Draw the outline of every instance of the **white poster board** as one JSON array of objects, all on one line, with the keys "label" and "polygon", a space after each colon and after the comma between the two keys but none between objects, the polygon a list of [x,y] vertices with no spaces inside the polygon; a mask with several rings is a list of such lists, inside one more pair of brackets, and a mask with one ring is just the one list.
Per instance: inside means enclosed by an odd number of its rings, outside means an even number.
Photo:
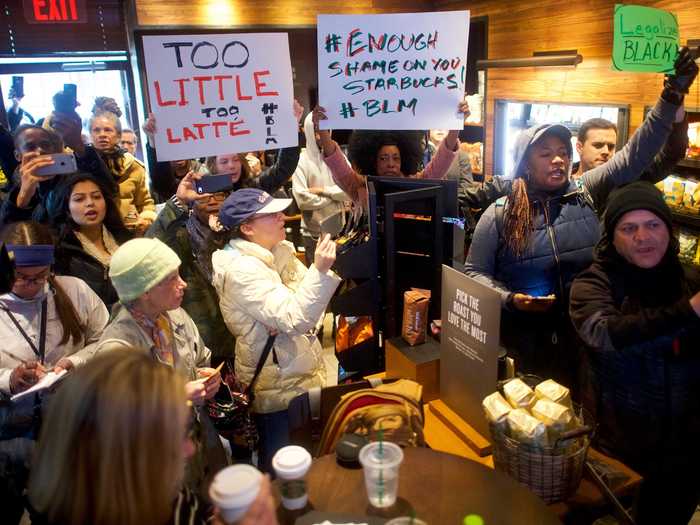
[{"label": "white poster board", "polygon": [[293,82],[287,33],[260,33],[256,34],[216,34],[143,36],[143,44],[151,111],[155,114],[157,130],[155,143],[158,161],[175,160],[293,146],[298,144],[297,124],[293,111]]},{"label": "white poster board", "polygon": [[402,130],[441,129],[463,129],[463,115],[456,112],[465,90],[466,66],[469,24],[469,11],[365,15],[317,15],[319,103],[325,110],[328,120],[321,121],[322,129],[385,129]]}]

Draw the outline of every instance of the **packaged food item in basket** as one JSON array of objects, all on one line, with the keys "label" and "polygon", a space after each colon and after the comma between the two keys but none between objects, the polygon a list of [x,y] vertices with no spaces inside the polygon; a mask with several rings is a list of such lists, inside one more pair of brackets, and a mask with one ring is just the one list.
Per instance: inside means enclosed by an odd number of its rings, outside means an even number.
[{"label": "packaged food item in basket", "polygon": [[559,404],[546,399],[539,399],[532,409],[532,414],[535,418],[544,423],[547,430],[550,444],[554,444],[556,440],[561,434],[573,429],[577,424],[571,409]]},{"label": "packaged food item in basket", "polygon": [[535,388],[535,394],[538,399],[546,399],[569,408],[573,408],[569,389],[551,379],[548,379],[538,384]]},{"label": "packaged food item in basket", "polygon": [[663,182],[664,186],[663,191],[666,202],[669,206],[677,208],[683,206],[683,199],[685,192],[685,187],[684,180],[676,176],[671,175],[665,178]]},{"label": "packaged food item in basket", "polygon": [[686,179],[684,183],[685,189],[683,199],[683,207],[685,212],[696,214],[700,213],[700,203],[697,199],[699,186],[697,180]]},{"label": "packaged food item in basket", "polygon": [[426,339],[426,335],[428,316],[428,310],[431,292],[427,290],[413,288],[404,293],[404,304],[402,330],[402,337],[409,345],[413,346],[424,343]]},{"label": "packaged food item in basket", "polygon": [[506,418],[512,408],[499,392],[495,392],[483,399],[482,403],[487,419],[492,423],[507,431]]},{"label": "packaged food item in basket", "polygon": [[503,388],[504,393],[507,400],[513,408],[521,408],[530,409],[535,401],[535,395],[532,389],[519,378],[515,378],[506,383]]},{"label": "packaged food item in basket", "polygon": [[678,236],[679,246],[679,253],[678,255],[681,260],[690,263],[694,263],[698,248],[698,237],[692,233],[681,229]]},{"label": "packaged food item in basket", "polygon": [[544,424],[533,416],[526,410],[522,408],[518,408],[510,411],[506,417],[510,433],[510,437],[521,443],[537,447],[544,447],[548,445],[548,438],[546,428]]}]

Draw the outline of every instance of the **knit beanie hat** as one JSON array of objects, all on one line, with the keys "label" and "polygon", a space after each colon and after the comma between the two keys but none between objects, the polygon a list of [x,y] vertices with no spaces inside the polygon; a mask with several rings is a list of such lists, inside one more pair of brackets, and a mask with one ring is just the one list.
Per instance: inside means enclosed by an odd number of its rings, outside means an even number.
[{"label": "knit beanie hat", "polygon": [[128,241],[119,247],[112,257],[109,270],[109,276],[119,296],[121,302],[129,302],[136,299],[158,284],[171,273],[179,268],[181,261],[175,252],[169,247],[158,239],[146,238],[136,238]]},{"label": "knit beanie hat", "polygon": [[639,181],[615,189],[609,196],[604,216],[604,224],[606,233],[611,240],[614,235],[614,229],[625,213],[636,210],[648,210],[664,221],[670,232],[672,232],[672,214],[660,191],[650,183]]}]

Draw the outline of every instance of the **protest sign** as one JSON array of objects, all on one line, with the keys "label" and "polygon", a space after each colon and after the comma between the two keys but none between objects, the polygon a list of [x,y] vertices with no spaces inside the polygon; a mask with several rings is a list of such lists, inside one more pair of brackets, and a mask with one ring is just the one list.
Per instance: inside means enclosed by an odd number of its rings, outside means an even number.
[{"label": "protest sign", "polygon": [[674,14],[658,9],[643,6],[618,4],[615,6],[613,51],[612,57],[613,67],[618,70],[625,71],[669,73],[673,71],[679,45],[679,32],[677,19]]},{"label": "protest sign", "polygon": [[157,132],[155,138],[158,161],[164,161],[292,146],[298,145],[297,126],[293,111],[293,84],[287,33],[261,33],[257,34],[216,34],[143,36],[143,43],[151,110],[156,118]]},{"label": "protest sign", "polygon": [[469,11],[432,13],[368,15],[321,15],[317,17],[319,85],[319,103],[326,110],[327,120],[321,122],[322,129],[463,129],[463,115],[457,113],[457,107],[464,94],[469,23]]}]

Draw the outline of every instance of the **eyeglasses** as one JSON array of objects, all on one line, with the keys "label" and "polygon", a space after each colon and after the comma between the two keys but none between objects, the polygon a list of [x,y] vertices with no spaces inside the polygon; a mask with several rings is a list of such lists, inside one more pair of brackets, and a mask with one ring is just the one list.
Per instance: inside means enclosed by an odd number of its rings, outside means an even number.
[{"label": "eyeglasses", "polygon": [[43,284],[47,282],[51,275],[51,272],[45,272],[38,275],[31,276],[27,276],[23,274],[19,273],[15,273],[15,281],[22,282],[28,285],[34,285]]}]

